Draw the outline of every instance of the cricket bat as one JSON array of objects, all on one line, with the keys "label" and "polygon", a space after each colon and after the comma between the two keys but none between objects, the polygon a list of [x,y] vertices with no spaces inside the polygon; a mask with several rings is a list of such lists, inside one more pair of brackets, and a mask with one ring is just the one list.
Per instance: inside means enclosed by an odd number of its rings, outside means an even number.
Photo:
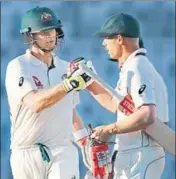
[{"label": "cricket bat", "polygon": [[[156,141],[168,152],[174,155],[176,155],[175,144],[175,131],[170,128],[165,124],[161,121],[157,119],[154,123],[148,126],[145,130],[146,133],[152,138]],[[91,70],[87,67],[85,63],[80,63],[81,68],[86,72],[86,74],[92,78],[107,91],[110,95],[114,96],[117,100],[117,101],[121,101],[124,97],[123,97],[119,94],[109,85],[105,82],[97,75]]]}]

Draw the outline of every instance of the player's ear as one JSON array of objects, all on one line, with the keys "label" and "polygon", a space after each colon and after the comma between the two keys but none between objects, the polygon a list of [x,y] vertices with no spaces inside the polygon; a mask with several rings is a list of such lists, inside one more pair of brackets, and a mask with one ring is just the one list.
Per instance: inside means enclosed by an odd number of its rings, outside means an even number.
[{"label": "player's ear", "polygon": [[122,45],[124,42],[123,36],[119,35],[117,35],[117,43],[120,45]]}]

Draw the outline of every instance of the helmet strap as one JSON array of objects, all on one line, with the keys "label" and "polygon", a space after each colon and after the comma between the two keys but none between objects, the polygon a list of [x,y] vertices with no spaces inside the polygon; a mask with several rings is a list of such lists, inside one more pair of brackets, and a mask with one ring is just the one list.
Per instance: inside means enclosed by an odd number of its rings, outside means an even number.
[{"label": "helmet strap", "polygon": [[53,49],[49,50],[46,49],[41,47],[41,46],[36,43],[38,42],[34,42],[33,44],[42,51],[45,52],[52,52],[54,49],[56,45],[55,45]]}]

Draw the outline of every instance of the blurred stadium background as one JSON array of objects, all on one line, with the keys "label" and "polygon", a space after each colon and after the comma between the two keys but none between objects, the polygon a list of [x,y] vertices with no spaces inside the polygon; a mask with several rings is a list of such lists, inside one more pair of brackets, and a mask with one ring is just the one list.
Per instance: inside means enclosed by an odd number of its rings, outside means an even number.
[{"label": "blurred stadium background", "polygon": [[[7,63],[15,57],[24,53],[26,47],[24,44],[23,39],[19,32],[20,28],[20,23],[22,15],[29,9],[38,6],[46,6],[52,9],[58,16],[61,20],[64,27],[65,37],[65,41],[61,50],[56,52],[64,60],[69,61],[78,56],[83,56],[88,59],[92,60],[95,67],[99,75],[114,87],[118,78],[118,72],[116,63],[108,62],[108,56],[101,44],[103,39],[94,38],[92,35],[95,31],[99,29],[106,19],[113,14],[122,12],[131,14],[137,18],[141,24],[142,36],[144,44],[148,51],[149,58],[162,76],[168,88],[169,100],[169,105],[170,119],[169,126],[175,130],[175,2],[157,2],[147,1],[143,2],[135,1],[137,2],[108,1],[67,2],[47,1],[30,1],[22,2],[1,2],[1,86],[2,84],[1,93],[1,140],[2,144],[1,151],[1,179],[12,179],[9,163],[9,159],[10,151],[9,147],[10,141],[10,125],[6,93],[4,83]],[[86,125],[91,122],[95,126],[109,123],[115,121],[116,117],[98,104],[90,95],[86,90],[81,93],[81,105],[77,108]],[[162,179],[175,179],[175,162],[174,157],[167,153],[166,167]],[[86,169],[80,159],[81,179],[83,179]]]}]

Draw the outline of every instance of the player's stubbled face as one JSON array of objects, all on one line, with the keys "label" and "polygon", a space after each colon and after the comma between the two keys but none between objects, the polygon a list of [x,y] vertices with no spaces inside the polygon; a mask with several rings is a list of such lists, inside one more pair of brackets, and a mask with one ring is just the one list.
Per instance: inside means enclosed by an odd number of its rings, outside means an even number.
[{"label": "player's stubbled face", "polygon": [[36,41],[39,46],[48,50],[50,50],[54,48],[56,41],[56,31],[55,29],[51,29],[51,30],[42,31],[38,33],[36,33],[34,37]]},{"label": "player's stubbled face", "polygon": [[118,59],[121,55],[121,48],[119,44],[117,39],[116,38],[112,39],[105,38],[102,44],[107,51],[110,57],[110,58],[115,59],[117,59],[118,61]]}]

